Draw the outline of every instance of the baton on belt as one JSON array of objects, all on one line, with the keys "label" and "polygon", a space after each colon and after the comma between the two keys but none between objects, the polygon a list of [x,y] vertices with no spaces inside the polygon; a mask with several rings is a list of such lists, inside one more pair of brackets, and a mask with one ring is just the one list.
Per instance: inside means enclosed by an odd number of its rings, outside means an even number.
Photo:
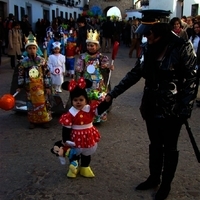
[{"label": "baton on belt", "polygon": [[191,130],[191,126],[190,128],[188,121],[186,119],[185,123],[184,123],[189,136],[190,140],[191,143],[196,157],[198,162],[200,163],[200,152],[197,145]]}]

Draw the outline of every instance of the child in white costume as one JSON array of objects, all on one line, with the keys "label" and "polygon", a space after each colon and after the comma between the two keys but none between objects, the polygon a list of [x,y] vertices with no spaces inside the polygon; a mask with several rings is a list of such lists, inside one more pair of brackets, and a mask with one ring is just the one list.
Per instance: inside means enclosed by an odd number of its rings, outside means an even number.
[{"label": "child in white costume", "polygon": [[54,53],[48,57],[48,61],[47,63],[51,74],[52,84],[52,85],[56,92],[62,92],[61,87],[61,85],[64,81],[65,67],[65,63],[66,61],[65,56],[60,53],[61,45],[61,43],[59,42],[54,42],[53,45],[53,51]]}]

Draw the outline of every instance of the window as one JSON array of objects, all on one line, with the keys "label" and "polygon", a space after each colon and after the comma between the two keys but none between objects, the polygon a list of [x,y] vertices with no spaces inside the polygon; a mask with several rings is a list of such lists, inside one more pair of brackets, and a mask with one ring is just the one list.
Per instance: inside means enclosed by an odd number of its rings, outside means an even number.
[{"label": "window", "polygon": [[14,5],[14,15],[16,20],[18,21],[19,19],[19,15],[18,6],[16,5]]},{"label": "window", "polygon": [[197,14],[198,16],[198,11],[199,7],[198,9],[199,5],[200,4],[193,4],[191,8],[191,15],[195,17]]},{"label": "window", "polygon": [[74,12],[74,17],[73,17],[75,21],[77,18],[77,14],[78,13]]},{"label": "window", "polygon": [[141,6],[149,6],[149,0],[141,0]]},{"label": "window", "polygon": [[52,10],[52,19],[56,18],[55,17],[55,10]]},{"label": "window", "polygon": [[60,12],[60,17],[63,18],[63,11]]},{"label": "window", "polygon": [[68,14],[69,13],[65,12],[65,19],[69,20],[68,19]]},{"label": "window", "polygon": [[21,7],[20,8],[20,12],[21,18],[25,15],[25,8]]}]

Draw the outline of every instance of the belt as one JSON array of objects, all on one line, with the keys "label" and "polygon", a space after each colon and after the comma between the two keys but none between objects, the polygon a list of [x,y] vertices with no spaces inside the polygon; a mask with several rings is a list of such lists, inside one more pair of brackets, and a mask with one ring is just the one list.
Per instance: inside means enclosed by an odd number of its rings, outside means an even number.
[{"label": "belt", "polygon": [[72,129],[78,130],[90,128],[94,125],[91,123],[87,124],[81,125],[72,125]]}]

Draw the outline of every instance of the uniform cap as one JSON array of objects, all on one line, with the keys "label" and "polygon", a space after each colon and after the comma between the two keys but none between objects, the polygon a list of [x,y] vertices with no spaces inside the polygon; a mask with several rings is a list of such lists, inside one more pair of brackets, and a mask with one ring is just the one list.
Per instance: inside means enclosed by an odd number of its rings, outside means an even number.
[{"label": "uniform cap", "polygon": [[162,10],[156,9],[150,9],[148,10],[144,10],[140,11],[142,14],[142,18],[141,23],[138,28],[137,27],[136,33],[142,34],[142,35],[149,32],[151,28],[152,25],[156,23],[163,22],[161,23],[165,22],[168,23],[169,21],[169,17],[171,13],[171,11]]}]

